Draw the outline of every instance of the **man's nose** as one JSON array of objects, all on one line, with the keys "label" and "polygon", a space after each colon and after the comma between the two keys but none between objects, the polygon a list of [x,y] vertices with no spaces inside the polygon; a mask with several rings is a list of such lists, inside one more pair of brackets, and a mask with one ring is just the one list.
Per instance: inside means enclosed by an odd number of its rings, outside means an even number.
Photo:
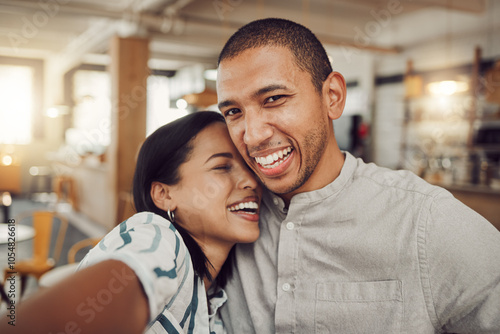
[{"label": "man's nose", "polygon": [[264,115],[260,113],[252,115],[252,113],[247,113],[245,120],[245,128],[244,141],[247,147],[258,147],[264,143],[271,138],[273,134],[273,130],[271,125],[267,121]]}]

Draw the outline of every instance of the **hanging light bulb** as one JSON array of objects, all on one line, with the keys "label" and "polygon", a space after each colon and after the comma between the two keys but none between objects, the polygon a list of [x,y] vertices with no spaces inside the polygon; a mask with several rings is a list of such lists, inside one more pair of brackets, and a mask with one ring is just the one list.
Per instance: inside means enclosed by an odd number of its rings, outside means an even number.
[{"label": "hanging light bulb", "polygon": [[[448,80],[444,80],[442,81],[432,82],[427,85],[427,89],[431,95],[438,96],[450,96],[454,94],[463,92],[469,90],[469,85],[466,81]],[[445,44],[446,50],[446,62],[449,66],[452,62],[452,53],[451,55],[452,47],[452,16],[450,3],[447,3],[446,19],[447,29]],[[447,0],[448,2],[451,0]]]}]

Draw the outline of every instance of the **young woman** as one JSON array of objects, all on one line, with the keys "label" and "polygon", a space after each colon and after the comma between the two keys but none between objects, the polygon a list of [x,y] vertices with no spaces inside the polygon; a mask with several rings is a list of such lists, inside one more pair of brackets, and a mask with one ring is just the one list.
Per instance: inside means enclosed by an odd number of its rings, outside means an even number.
[{"label": "young woman", "polygon": [[261,187],[245,164],[229,137],[223,117],[216,112],[198,112],[163,126],[146,139],[139,153],[133,185],[134,202],[138,213],[122,223],[105,236],[95,248],[90,251],[81,263],[79,271],[56,287],[39,293],[21,304],[17,311],[16,327],[11,328],[12,332],[61,333],[219,333],[225,332],[216,311],[225,301],[224,285],[231,272],[231,250],[236,242],[254,242],[259,235],[258,217],[261,194]]}]

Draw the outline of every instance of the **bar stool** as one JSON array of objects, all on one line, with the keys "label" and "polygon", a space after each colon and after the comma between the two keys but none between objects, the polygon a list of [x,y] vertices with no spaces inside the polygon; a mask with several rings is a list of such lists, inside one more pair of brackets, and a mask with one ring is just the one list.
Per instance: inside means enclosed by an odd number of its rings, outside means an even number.
[{"label": "bar stool", "polygon": [[54,190],[56,194],[58,201],[65,201],[69,202],[75,211],[79,210],[78,200],[77,195],[76,184],[75,180],[71,177],[67,175],[57,175],[54,181]]}]

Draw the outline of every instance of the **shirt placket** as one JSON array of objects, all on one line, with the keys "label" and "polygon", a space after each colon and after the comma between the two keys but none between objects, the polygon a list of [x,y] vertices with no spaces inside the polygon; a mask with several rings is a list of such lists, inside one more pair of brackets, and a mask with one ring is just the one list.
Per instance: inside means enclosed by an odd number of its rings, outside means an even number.
[{"label": "shirt placket", "polygon": [[275,312],[275,327],[277,333],[291,333],[295,332],[296,316],[296,302],[295,298],[296,278],[297,276],[296,269],[298,249],[297,234],[297,227],[300,225],[299,216],[289,211],[287,217],[281,222],[278,253],[278,265],[277,296],[277,300]]}]

